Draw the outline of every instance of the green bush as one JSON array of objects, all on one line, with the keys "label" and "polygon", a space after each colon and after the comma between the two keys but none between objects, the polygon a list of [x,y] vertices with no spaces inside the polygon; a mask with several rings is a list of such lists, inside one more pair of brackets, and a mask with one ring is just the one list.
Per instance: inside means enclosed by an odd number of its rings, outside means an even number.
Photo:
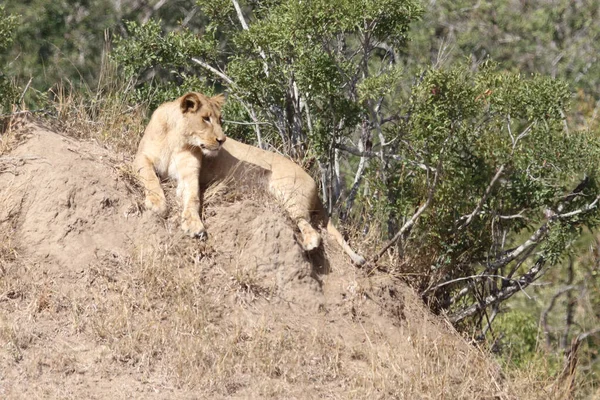
[{"label": "green bush", "polygon": [[[4,52],[12,45],[14,38],[14,34],[18,21],[17,16],[6,13],[4,6],[0,6],[0,53]],[[6,112],[10,111],[10,107],[17,99],[18,94],[16,88],[7,73],[6,69],[6,65],[0,65],[0,112]]]}]

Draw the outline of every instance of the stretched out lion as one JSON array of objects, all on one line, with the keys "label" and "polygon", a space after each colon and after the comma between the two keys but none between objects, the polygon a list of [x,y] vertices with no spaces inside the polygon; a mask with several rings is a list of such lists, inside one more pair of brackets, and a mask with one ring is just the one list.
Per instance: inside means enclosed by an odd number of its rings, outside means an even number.
[{"label": "stretched out lion", "polygon": [[177,194],[181,197],[183,210],[181,228],[191,237],[206,237],[206,231],[201,218],[200,186],[232,175],[236,179],[251,179],[265,183],[268,189],[283,205],[300,230],[302,238],[300,243],[304,250],[309,251],[319,247],[322,237],[309,223],[312,211],[319,213],[322,220],[327,223],[327,230],[335,239],[356,264],[364,264],[364,258],[355,253],[327,217],[318,198],[316,183],[303,169],[283,156],[254,147],[226,138],[221,125],[221,108],[224,102],[222,95],[209,98],[199,93],[191,92],[174,101],[163,104],[155,110],[141,140],[135,160],[135,168],[145,188],[145,207],[163,216],[167,211],[167,204],[159,179],[169,177],[177,181]]}]

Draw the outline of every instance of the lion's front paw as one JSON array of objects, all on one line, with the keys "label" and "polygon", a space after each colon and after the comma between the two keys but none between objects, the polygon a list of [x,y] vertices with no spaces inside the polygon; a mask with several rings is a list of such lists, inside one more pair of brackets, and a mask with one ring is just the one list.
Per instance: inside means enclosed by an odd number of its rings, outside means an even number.
[{"label": "lion's front paw", "polygon": [[207,238],[207,233],[203,223],[202,223],[200,219],[190,218],[183,219],[181,227],[185,234],[191,237],[196,237],[203,240]]},{"label": "lion's front paw", "polygon": [[312,233],[305,234],[303,235],[302,246],[305,251],[311,251],[319,247],[320,243],[321,243],[321,239],[320,235],[316,232],[310,232]]},{"label": "lion's front paw", "polygon": [[310,223],[303,219],[298,221],[298,226],[301,232],[302,239],[300,243],[302,247],[305,251],[311,251],[319,247],[321,243],[321,237],[319,233],[310,225]]},{"label": "lion's front paw", "polygon": [[145,208],[157,214],[162,217],[166,216],[168,210],[165,198],[155,194],[147,194],[145,201]]}]

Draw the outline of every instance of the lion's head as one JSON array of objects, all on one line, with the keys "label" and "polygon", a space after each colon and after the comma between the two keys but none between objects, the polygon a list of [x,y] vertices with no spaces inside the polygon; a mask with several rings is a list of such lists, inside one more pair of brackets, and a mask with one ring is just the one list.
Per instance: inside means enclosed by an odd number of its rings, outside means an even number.
[{"label": "lion's head", "polygon": [[195,92],[190,92],[180,98],[180,108],[183,115],[184,124],[183,129],[188,145],[199,148],[205,156],[213,156],[217,154],[226,139],[226,135],[223,132],[221,122],[221,108],[225,100],[222,94],[210,98]]}]

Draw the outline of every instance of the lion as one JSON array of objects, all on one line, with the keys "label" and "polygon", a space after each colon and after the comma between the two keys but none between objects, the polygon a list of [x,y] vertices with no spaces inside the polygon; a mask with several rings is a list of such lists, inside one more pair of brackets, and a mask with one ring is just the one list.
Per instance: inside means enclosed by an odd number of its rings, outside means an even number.
[{"label": "lion", "polygon": [[[225,100],[222,94],[210,98],[198,92],[190,92],[173,101],[162,104],[154,112],[141,140],[134,162],[134,166],[144,187],[145,197],[145,207],[161,216],[165,216],[168,210],[160,179],[169,178],[177,181],[177,195],[182,202],[181,228],[188,236],[206,238],[207,234],[201,218],[200,187],[232,176],[243,184],[249,179],[261,182],[274,197],[279,200],[291,219],[296,223],[300,233],[300,245],[307,252],[320,246],[321,236],[310,223],[312,213],[316,213],[327,226],[327,230],[356,264],[361,265],[365,263],[365,259],[353,251],[327,216],[318,197],[317,185],[310,175],[292,161],[278,154],[245,144],[226,137],[222,129],[221,110]],[[252,169],[254,173],[243,173]]]}]

